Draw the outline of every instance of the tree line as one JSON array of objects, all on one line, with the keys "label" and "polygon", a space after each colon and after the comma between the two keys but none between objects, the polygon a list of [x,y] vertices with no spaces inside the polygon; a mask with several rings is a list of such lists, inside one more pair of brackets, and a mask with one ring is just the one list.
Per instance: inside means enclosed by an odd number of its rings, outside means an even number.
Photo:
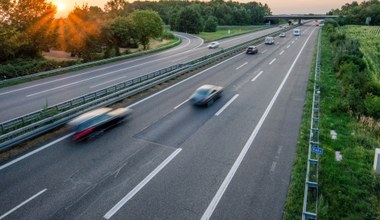
[{"label": "tree line", "polygon": [[136,47],[142,45],[145,50],[149,45],[149,40],[152,38],[173,36],[163,31],[163,24],[170,24],[172,30],[182,31],[192,33],[197,33],[204,30],[215,31],[217,25],[248,25],[264,23],[264,16],[271,13],[269,7],[256,2],[242,3],[219,0],[213,0],[208,2],[168,0],[154,1],[138,1],[130,3],[125,0],[110,0],[104,6],[104,10],[96,6],[89,6],[85,4],[75,7],[66,18],[54,18],[57,11],[56,6],[46,0],[1,0],[0,5],[0,64],[19,58],[41,58],[41,52],[53,48],[67,51],[84,60],[93,60],[100,51],[105,56],[119,55],[119,47]]},{"label": "tree line", "polygon": [[336,21],[341,25],[351,24],[362,25],[366,24],[367,18],[371,18],[368,20],[368,24],[373,25],[380,25],[380,0],[370,0],[368,1],[364,1],[359,4],[356,0],[351,3],[347,3],[340,8],[342,9],[334,9],[327,13],[330,15],[341,15]]}]

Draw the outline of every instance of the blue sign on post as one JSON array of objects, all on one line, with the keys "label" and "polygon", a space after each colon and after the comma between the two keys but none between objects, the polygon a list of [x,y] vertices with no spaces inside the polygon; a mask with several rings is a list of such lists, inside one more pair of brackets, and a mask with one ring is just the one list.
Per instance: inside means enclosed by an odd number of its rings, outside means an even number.
[{"label": "blue sign on post", "polygon": [[317,154],[323,154],[323,149],[321,148],[316,147],[312,147],[312,152],[316,153]]}]

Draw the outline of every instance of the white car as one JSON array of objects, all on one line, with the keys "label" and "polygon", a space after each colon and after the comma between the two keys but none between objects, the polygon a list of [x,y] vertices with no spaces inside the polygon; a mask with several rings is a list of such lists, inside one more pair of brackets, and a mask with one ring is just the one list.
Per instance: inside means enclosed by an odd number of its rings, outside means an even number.
[{"label": "white car", "polygon": [[268,37],[265,37],[265,44],[274,44],[274,38],[270,36],[266,36]]},{"label": "white car", "polygon": [[283,33],[280,33],[279,37],[286,37],[286,33],[285,32],[281,32]]},{"label": "white car", "polygon": [[219,42],[215,41],[213,42],[211,42],[208,46],[209,49],[214,49],[219,47]]},{"label": "white car", "polygon": [[293,35],[296,36],[300,36],[301,34],[301,33],[300,29],[296,28],[297,29],[293,29]]}]

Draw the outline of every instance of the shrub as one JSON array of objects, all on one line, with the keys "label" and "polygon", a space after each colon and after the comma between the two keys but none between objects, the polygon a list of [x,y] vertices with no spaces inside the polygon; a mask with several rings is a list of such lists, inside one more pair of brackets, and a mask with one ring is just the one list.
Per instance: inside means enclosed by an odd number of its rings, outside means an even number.
[{"label": "shrub", "polygon": [[218,24],[218,22],[217,18],[213,16],[209,16],[206,21],[205,24],[204,31],[207,32],[216,32]]},{"label": "shrub", "polygon": [[370,93],[365,97],[364,104],[366,112],[367,115],[376,119],[380,119],[380,97],[378,96],[376,96],[371,93]]}]

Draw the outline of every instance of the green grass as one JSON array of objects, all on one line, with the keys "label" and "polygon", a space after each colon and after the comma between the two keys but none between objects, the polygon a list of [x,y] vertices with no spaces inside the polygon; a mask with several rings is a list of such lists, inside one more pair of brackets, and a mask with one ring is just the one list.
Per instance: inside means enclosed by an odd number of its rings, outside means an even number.
[{"label": "green grass", "polygon": [[363,26],[349,25],[341,28],[342,31],[352,38],[358,39],[360,42],[360,49],[364,56],[364,60],[367,66],[367,68],[370,72],[373,83],[380,85],[380,26]]},{"label": "green grass", "polygon": [[202,38],[207,42],[217,40],[234,36],[243,34],[260,30],[266,27],[267,26],[226,26],[224,27],[218,27],[217,31],[215,32],[201,32],[201,33],[197,35]]},{"label": "green grass", "polygon": [[[325,32],[322,39],[321,86],[320,143],[324,151],[319,163],[319,190],[318,219],[380,219],[380,175],[373,173],[372,168],[375,148],[380,146],[380,137],[376,134],[376,130],[370,128],[364,123],[360,123],[348,113],[342,112],[339,108],[340,102],[344,101],[340,97],[340,90],[339,83],[336,79],[335,74],[332,70],[332,57],[330,45]],[[310,109],[312,93],[311,87],[312,79],[309,80],[307,99],[297,148],[297,157],[293,168],[291,184],[285,208],[285,219],[300,219],[302,215],[302,207],[304,190],[304,186],[310,123]],[[344,159],[340,162],[335,161],[335,151],[341,151]],[[338,134],[338,140],[332,140],[330,136],[330,130],[335,130]]]}]

